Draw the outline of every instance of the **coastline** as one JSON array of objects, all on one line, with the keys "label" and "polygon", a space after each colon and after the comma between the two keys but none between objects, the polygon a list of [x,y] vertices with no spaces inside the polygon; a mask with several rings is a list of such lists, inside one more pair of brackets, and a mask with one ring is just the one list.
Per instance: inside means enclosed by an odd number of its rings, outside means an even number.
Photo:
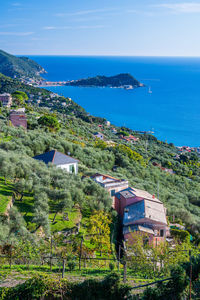
[{"label": "coastline", "polygon": [[127,91],[123,89],[107,88],[90,88],[86,89],[82,88],[73,88],[61,85],[53,86],[42,86],[42,87],[71,98],[93,115],[104,117],[119,126],[124,126],[134,129],[150,131],[153,127],[155,130],[155,135],[159,140],[171,142],[178,146],[185,145],[197,148],[200,144],[200,132],[199,113],[200,109],[199,94],[199,74],[200,60],[197,61],[189,58],[179,60],[163,58],[109,58],[104,59],[96,57],[60,57],[46,56],[40,57],[32,56],[40,65],[44,66],[48,73],[44,76],[46,81],[53,82],[62,82],[66,79],[71,80],[74,78],[85,78],[94,76],[96,74],[104,74],[109,75],[127,71],[132,74],[147,86],[151,86],[152,94],[149,94],[147,88]]}]

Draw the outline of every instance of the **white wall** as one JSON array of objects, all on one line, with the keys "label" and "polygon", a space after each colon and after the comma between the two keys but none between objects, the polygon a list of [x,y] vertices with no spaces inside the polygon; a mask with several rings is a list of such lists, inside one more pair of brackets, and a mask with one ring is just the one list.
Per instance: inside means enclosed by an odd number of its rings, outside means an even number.
[{"label": "white wall", "polygon": [[78,172],[78,163],[73,163],[71,164],[67,164],[57,165],[57,167],[61,167],[60,168],[65,170],[70,173],[71,173],[70,170],[70,166],[74,166],[74,170],[76,175]]}]

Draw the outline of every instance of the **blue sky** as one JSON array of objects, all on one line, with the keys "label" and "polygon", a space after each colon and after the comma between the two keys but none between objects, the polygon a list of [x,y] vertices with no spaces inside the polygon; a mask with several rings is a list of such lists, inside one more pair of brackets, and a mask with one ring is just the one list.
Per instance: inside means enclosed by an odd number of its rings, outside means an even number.
[{"label": "blue sky", "polygon": [[69,55],[94,55],[167,56],[200,56],[200,1],[160,0],[67,0],[2,0],[0,6],[0,48],[14,54]]}]

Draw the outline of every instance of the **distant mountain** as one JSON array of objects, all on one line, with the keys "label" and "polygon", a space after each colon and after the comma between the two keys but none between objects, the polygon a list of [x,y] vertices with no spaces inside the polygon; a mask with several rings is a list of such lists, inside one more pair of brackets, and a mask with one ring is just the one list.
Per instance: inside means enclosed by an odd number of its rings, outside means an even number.
[{"label": "distant mountain", "polygon": [[133,88],[143,86],[143,85],[130,74],[126,73],[122,73],[117,75],[108,77],[104,76],[100,76],[92,77],[85,79],[81,79],[72,81],[68,83],[67,84],[67,85],[76,86],[87,86],[104,87],[102,86],[109,87],[113,87],[120,88],[118,87],[126,88],[131,87]]},{"label": "distant mountain", "polygon": [[15,77],[20,78],[24,77],[29,78],[39,78],[41,73],[45,73],[45,70],[38,64],[34,61],[26,57],[17,57],[6,52],[2,50],[0,50],[0,73],[13,78]]}]

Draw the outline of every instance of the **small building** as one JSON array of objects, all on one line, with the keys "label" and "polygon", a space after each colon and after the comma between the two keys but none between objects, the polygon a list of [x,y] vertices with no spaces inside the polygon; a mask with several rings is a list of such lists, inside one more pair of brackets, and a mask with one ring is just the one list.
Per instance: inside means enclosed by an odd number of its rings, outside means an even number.
[{"label": "small building", "polygon": [[78,172],[78,166],[79,160],[73,158],[65,154],[55,150],[50,150],[52,151],[49,151],[39,155],[32,157],[35,159],[43,161],[44,163],[48,165],[50,163],[51,163],[62,169],[68,171],[66,172],[77,174]]},{"label": "small building", "polygon": [[133,143],[138,141],[140,139],[132,135],[128,135],[130,136],[121,136],[121,138],[127,142],[129,142]]},{"label": "small building", "polygon": [[133,232],[135,232],[147,236],[149,243],[155,246],[161,242],[165,242],[166,235],[168,230],[166,216],[166,210],[162,202],[157,199],[155,200],[157,201],[144,199],[137,202],[129,205],[125,207],[124,211],[123,224],[123,230],[124,240],[130,244],[133,237]]},{"label": "small building", "polygon": [[7,93],[2,93],[4,94],[0,94],[0,101],[2,104],[2,106],[6,107],[10,107],[12,104],[12,98],[11,94]]},{"label": "small building", "polygon": [[113,203],[112,207],[113,206],[114,208],[115,202],[115,194],[120,191],[124,189],[128,188],[128,181],[124,179],[117,179],[111,176],[102,174],[101,173],[97,173],[90,177],[92,178],[92,179],[104,188],[109,192],[111,197],[112,197]]},{"label": "small building", "polygon": [[25,128],[26,130],[27,128],[27,120],[25,112],[25,108],[19,108],[21,109],[14,110],[13,109],[10,113],[9,119],[14,127],[19,127],[21,126]]},{"label": "small building", "polygon": [[96,132],[93,134],[94,138],[100,138],[98,139],[104,140],[105,138],[104,134],[103,134],[99,132]]},{"label": "small building", "polygon": [[105,124],[107,127],[110,127],[111,124],[109,120],[108,122],[106,119]]},{"label": "small building", "polygon": [[117,130],[114,128],[112,128],[111,131],[113,134],[117,134]]}]

